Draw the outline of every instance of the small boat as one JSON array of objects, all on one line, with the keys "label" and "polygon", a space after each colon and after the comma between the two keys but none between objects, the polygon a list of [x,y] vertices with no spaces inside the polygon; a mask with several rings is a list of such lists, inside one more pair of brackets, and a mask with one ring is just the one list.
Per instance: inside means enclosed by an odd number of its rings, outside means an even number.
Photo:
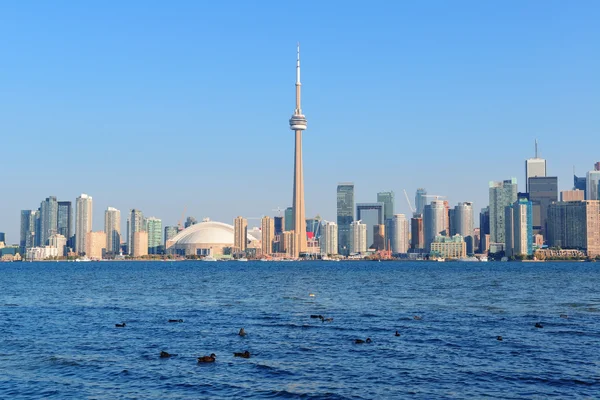
[{"label": "small boat", "polygon": [[249,260],[246,258],[240,258],[236,260],[242,262],[246,262]]},{"label": "small boat", "polygon": [[201,259],[201,261],[212,262],[216,262],[217,260],[213,257],[209,255],[210,256],[205,256],[205,257]]},{"label": "small boat", "polygon": [[480,257],[479,261],[482,262],[488,262],[488,258],[487,256],[483,256],[481,257]]},{"label": "small boat", "polygon": [[470,256],[472,257],[462,257],[458,259],[458,261],[463,262],[477,262],[479,261],[476,257]]},{"label": "small boat", "polygon": [[78,258],[74,261],[79,262],[88,262],[92,261],[86,256],[82,256],[84,257]]}]

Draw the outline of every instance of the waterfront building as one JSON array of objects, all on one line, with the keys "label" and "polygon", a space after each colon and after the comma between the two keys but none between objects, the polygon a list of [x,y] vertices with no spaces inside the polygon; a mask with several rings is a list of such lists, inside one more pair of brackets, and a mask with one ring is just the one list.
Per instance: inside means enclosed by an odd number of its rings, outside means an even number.
[{"label": "waterfront building", "polygon": [[[491,243],[498,244],[504,243],[505,225],[504,226],[505,208],[514,203],[517,199],[517,181],[515,177],[510,180],[505,180],[501,182],[489,182],[489,205],[490,227],[490,239]],[[496,246],[495,248],[500,248]]]},{"label": "waterfront building", "polygon": [[285,217],[281,216],[278,216],[274,217],[274,234],[276,235],[280,235],[285,229]]},{"label": "waterfront building", "polygon": [[338,237],[338,253],[347,256],[350,252],[350,225],[354,220],[354,184],[349,182],[344,183],[339,183],[337,187],[337,215]]},{"label": "waterfront building", "polygon": [[323,221],[322,225],[320,241],[320,249],[322,255],[334,255],[338,254],[338,227],[335,222]]},{"label": "waterfront building", "polygon": [[546,226],[547,210],[550,203],[558,201],[558,177],[531,177],[528,184],[529,190],[529,199],[532,203],[533,209],[533,230],[534,234],[542,234],[545,238],[546,234]]},{"label": "waterfront building", "polygon": [[373,234],[375,226],[384,224],[384,203],[356,203],[356,219],[361,221],[361,223],[366,225],[367,233],[366,239],[368,248],[371,248],[374,244],[374,236]]},{"label": "waterfront building", "polygon": [[98,231],[96,232],[88,232],[86,240],[86,249],[85,253],[88,258],[97,260],[102,259],[106,250],[106,246],[107,242],[106,233],[102,231]]},{"label": "waterfront building", "polygon": [[285,209],[284,214],[284,227],[285,227],[284,231],[290,231],[294,230],[293,207],[289,207]]},{"label": "waterfront building", "polygon": [[48,240],[50,236],[56,234],[58,231],[57,223],[58,225],[58,202],[56,196],[50,196],[41,202],[40,209],[40,222],[41,226],[40,233],[40,237],[39,241],[41,246],[45,246],[48,245]]},{"label": "waterfront building", "polygon": [[414,213],[422,215],[424,212],[424,208],[427,203],[427,193],[426,189],[422,188],[418,188],[416,192],[415,199],[415,204],[416,212]]},{"label": "waterfront building", "polygon": [[31,247],[26,250],[26,259],[29,261],[37,261],[49,259],[54,258],[59,256],[59,249],[55,247],[45,246],[41,247],[37,246],[38,247]]},{"label": "waterfront building", "polygon": [[[234,246],[234,226],[229,224],[213,221],[208,218],[181,231],[174,237],[170,239],[166,242],[166,249],[168,254],[184,256],[194,255],[199,256],[216,256],[226,254],[232,250],[237,251]],[[247,235],[247,241],[253,240]]]},{"label": "waterfront building", "polygon": [[482,209],[479,215],[480,236],[479,247],[479,252],[483,254],[487,252],[489,249],[490,222],[489,206]]},{"label": "waterfront building", "polygon": [[392,219],[394,212],[395,195],[393,191],[387,192],[381,192],[377,193],[377,203],[384,203],[384,221]]},{"label": "waterfront building", "polygon": [[390,249],[393,254],[403,254],[408,252],[408,245],[409,229],[408,222],[404,214],[395,214],[386,223],[386,234],[389,230],[388,236],[390,239]]},{"label": "waterfront building", "polygon": [[451,237],[441,235],[437,235],[430,244],[430,253],[432,256],[444,258],[455,259],[461,258],[466,256],[466,244],[463,237],[458,234]]},{"label": "waterfront building", "polygon": [[235,251],[244,252],[247,250],[248,236],[247,220],[241,216],[237,216],[234,221],[234,247]]},{"label": "waterfront building", "polygon": [[474,228],[473,202],[463,202],[454,207],[453,214],[452,231],[451,236],[458,234],[462,236],[466,244],[466,248],[467,254],[471,255],[475,253]]},{"label": "waterfront building", "polygon": [[585,200],[585,191],[577,189],[573,189],[575,190],[560,191],[560,200],[561,202],[572,201],[581,201]]},{"label": "waterfront building", "polygon": [[[147,249],[136,249],[135,246],[134,235],[138,232],[145,231],[145,226],[143,213],[139,210],[131,209],[128,216],[127,223],[127,242],[128,255],[133,256],[136,254],[141,254],[145,252],[147,253]],[[146,245],[147,243],[147,234],[146,236]]]},{"label": "waterfront building", "polygon": [[58,249],[57,254],[59,256],[64,256],[66,255],[65,248],[67,244],[67,240],[63,235],[59,234],[55,234],[51,236],[50,237],[48,241],[50,247],[54,247]]},{"label": "waterfront building", "polygon": [[533,214],[532,210],[533,206],[529,198],[527,193],[518,193],[518,199],[513,204],[505,208],[505,244],[504,249],[506,257],[525,256],[529,256],[533,254]]},{"label": "waterfront building", "polygon": [[350,246],[349,253],[365,253],[367,250],[367,225],[358,220],[359,221],[353,221],[350,225]]},{"label": "waterfront building", "polygon": [[58,201],[57,220],[57,233],[65,237],[68,241],[72,238],[73,234],[73,220],[72,201]]},{"label": "waterfront building", "polygon": [[525,174],[526,192],[530,192],[529,185],[529,179],[533,177],[546,177],[546,160],[538,157],[538,145],[536,139],[535,144],[535,158],[530,158],[525,161]]},{"label": "waterfront building", "polygon": [[165,226],[164,231],[164,243],[163,241],[166,250],[167,245],[168,240],[169,241],[176,236],[179,232],[179,230],[177,226]]},{"label": "waterfront building", "polygon": [[600,201],[596,200],[588,200],[584,201],[579,201],[559,202],[551,204],[548,209],[548,235],[547,239],[549,247],[556,247],[566,249],[586,249],[588,257],[594,257],[600,255]]},{"label": "waterfront building", "polygon": [[586,176],[586,200],[600,200],[600,171],[594,170],[596,171],[589,171]]},{"label": "waterfront building", "polygon": [[446,236],[447,219],[447,210],[444,201],[438,200],[434,200],[424,206],[423,220],[424,242],[424,248],[428,251],[431,249],[431,244],[437,236],[442,235]]},{"label": "waterfront building", "polygon": [[424,249],[425,246],[424,241],[424,236],[423,221],[422,214],[415,214],[411,219],[411,249]]},{"label": "waterfront building", "polygon": [[75,234],[76,238],[75,245],[75,252],[80,254],[86,252],[87,244],[86,246],[87,234],[92,231],[92,221],[93,201],[92,197],[86,194],[81,194],[76,200],[76,217]]},{"label": "waterfront building", "polygon": [[154,217],[150,217],[145,220],[146,224],[146,231],[148,235],[148,254],[160,254],[162,249],[162,244],[163,240],[162,235],[163,230],[162,225],[162,220],[158,218]]},{"label": "waterfront building", "polygon": [[121,224],[121,220],[120,211],[113,207],[108,207],[105,213],[105,218],[104,231],[106,234],[107,243],[106,241],[106,252],[107,252],[113,255],[117,255],[120,253],[121,233],[120,235]]},{"label": "waterfront building", "polygon": [[24,254],[27,248],[35,246],[35,228],[36,212],[32,210],[21,210],[20,227],[20,239],[19,244],[21,253]]},{"label": "waterfront building", "polygon": [[148,255],[148,232],[143,230],[139,231],[133,232],[133,252],[131,255],[135,258],[144,256]]},{"label": "waterfront building", "polygon": [[274,219],[268,216],[264,216],[261,220],[261,236],[262,254],[268,255],[272,254],[273,250],[273,244],[275,232],[275,228]]}]

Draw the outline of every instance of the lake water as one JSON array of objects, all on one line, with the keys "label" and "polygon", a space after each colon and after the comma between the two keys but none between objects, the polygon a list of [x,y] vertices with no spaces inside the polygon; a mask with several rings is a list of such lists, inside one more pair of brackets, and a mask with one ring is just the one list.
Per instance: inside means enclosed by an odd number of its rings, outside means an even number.
[{"label": "lake water", "polygon": [[[384,398],[600,398],[600,264],[592,263],[281,262],[100,262],[92,263],[0,263],[0,398],[122,399],[259,398],[379,399]],[[216,363],[197,364],[196,357],[216,353]],[[232,353],[247,350],[253,355],[249,359],[235,358]],[[312,313],[334,318],[332,323],[309,317]],[[179,355],[168,359],[159,358],[161,350]],[[353,340],[369,338],[373,343],[355,344]],[[248,334],[244,338],[236,334],[242,326]],[[169,323],[168,319],[183,319],[183,323]],[[124,329],[114,326],[125,321]]]}]

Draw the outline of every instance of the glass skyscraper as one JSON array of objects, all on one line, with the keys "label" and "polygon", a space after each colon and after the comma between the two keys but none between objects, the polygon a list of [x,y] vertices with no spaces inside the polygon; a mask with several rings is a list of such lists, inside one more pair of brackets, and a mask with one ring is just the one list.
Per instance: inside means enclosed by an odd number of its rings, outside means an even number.
[{"label": "glass skyscraper", "polygon": [[350,252],[351,243],[350,228],[351,223],[354,221],[354,183],[340,183],[337,187],[337,214],[338,236],[338,253],[342,255],[348,255]]},{"label": "glass skyscraper", "polygon": [[489,187],[489,200],[490,222],[490,243],[505,243],[505,226],[504,222],[505,214],[505,207],[509,206],[517,200],[517,178],[513,178],[510,180],[505,180],[501,182],[490,182]]},{"label": "glass skyscraper", "polygon": [[163,233],[162,224],[162,220],[154,217],[150,217],[146,219],[146,228],[148,235],[148,254],[159,254],[159,251],[162,245],[162,231]]},{"label": "glass skyscraper", "polygon": [[40,206],[40,235],[39,242],[42,247],[48,244],[48,239],[53,235],[57,233],[58,213],[58,204],[56,196],[50,196],[43,201]]},{"label": "glass skyscraper", "polygon": [[394,206],[395,196],[393,190],[388,192],[381,192],[377,193],[377,202],[384,203],[384,221],[391,220],[394,215]]},{"label": "glass skyscraper", "polygon": [[58,221],[57,226],[58,234],[62,235],[68,240],[73,236],[72,227],[72,203],[69,201],[58,201]]},{"label": "glass skyscraper", "polygon": [[424,197],[427,195],[427,191],[423,188],[418,188],[416,192],[415,199],[415,206],[416,210],[415,213],[418,214],[422,215],[424,211],[424,208],[427,203],[427,197]]}]

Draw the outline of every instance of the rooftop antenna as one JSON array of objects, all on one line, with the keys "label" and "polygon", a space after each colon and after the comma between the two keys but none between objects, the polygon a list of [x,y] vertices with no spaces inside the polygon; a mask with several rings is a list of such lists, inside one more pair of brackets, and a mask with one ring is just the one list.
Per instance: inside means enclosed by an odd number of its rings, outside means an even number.
[{"label": "rooftop antenna", "polygon": [[535,141],[535,158],[538,158],[538,142],[536,138]]}]

